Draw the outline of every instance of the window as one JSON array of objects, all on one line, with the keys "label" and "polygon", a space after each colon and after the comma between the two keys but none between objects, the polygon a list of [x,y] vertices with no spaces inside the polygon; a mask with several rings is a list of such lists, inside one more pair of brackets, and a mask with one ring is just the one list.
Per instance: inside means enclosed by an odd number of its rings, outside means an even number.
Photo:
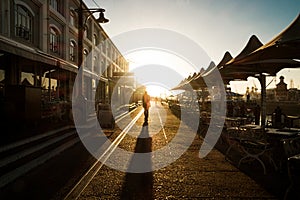
[{"label": "window", "polygon": [[84,30],[84,32],[83,37],[86,38],[88,37],[88,26],[85,25]]},{"label": "window", "polygon": [[50,51],[54,53],[59,53],[59,34],[57,30],[55,28],[51,27],[50,30]]},{"label": "window", "polygon": [[56,90],[57,92],[58,84],[59,82],[57,76],[55,75],[60,73],[56,70],[54,69],[50,69],[44,72],[43,73],[42,78],[41,76],[42,97],[41,97],[43,101],[47,103],[54,100],[57,100],[57,95]]},{"label": "window", "polygon": [[52,8],[56,11],[64,16],[65,12],[64,14],[64,8],[63,8],[65,1],[59,0],[49,0],[49,4],[51,8]]},{"label": "window", "polygon": [[92,22],[92,21],[89,17],[84,21],[86,21],[84,25],[84,38],[89,39],[91,42],[93,38]]},{"label": "window", "polygon": [[87,64],[87,59],[89,52],[85,49],[84,48],[83,55],[83,59],[84,65],[86,68]]},{"label": "window", "polygon": [[75,26],[76,26],[76,15],[73,9],[72,11],[71,9],[70,14],[70,25]]},{"label": "window", "polygon": [[58,4],[58,0],[50,0],[50,2],[49,2],[51,7],[56,10],[58,11],[58,6],[59,8]]},{"label": "window", "polygon": [[21,85],[34,86],[34,75],[33,73],[21,72]]},{"label": "window", "polygon": [[94,72],[98,72],[97,67],[97,58],[95,55],[93,59],[93,63],[94,69],[93,70]]},{"label": "window", "polygon": [[103,56],[101,56],[99,69],[101,76],[103,72],[102,70],[105,69],[105,62]]},{"label": "window", "polygon": [[33,18],[30,12],[25,7],[20,5],[16,5],[15,10],[15,35],[25,40],[31,41],[32,39],[32,24]]},{"label": "window", "polygon": [[58,11],[59,5],[59,4],[58,0],[50,0],[49,3],[52,8],[57,11]]},{"label": "window", "polygon": [[70,53],[69,51],[70,56],[70,60],[74,62],[75,62],[76,55],[75,57],[76,50],[76,43],[74,41],[70,41]]},{"label": "window", "polygon": [[93,43],[96,47],[97,43],[97,37],[95,33],[93,36]]},{"label": "window", "polygon": [[5,71],[2,69],[0,69],[0,99],[1,101],[3,97],[4,99],[4,91],[5,77]]},{"label": "window", "polygon": [[105,50],[106,54],[106,55],[110,56],[110,52],[111,54],[110,49],[110,45],[108,41],[106,44],[106,52]]},{"label": "window", "polygon": [[0,69],[0,84],[3,83],[4,83],[5,77],[5,71],[2,69]]}]

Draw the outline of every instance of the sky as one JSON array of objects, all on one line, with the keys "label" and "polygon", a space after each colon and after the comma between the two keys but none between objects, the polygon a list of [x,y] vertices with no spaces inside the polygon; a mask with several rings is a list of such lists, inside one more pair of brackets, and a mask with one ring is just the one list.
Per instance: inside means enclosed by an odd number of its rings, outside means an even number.
[{"label": "sky", "polygon": [[[252,34],[256,35],[263,44],[265,44],[287,27],[298,15],[300,10],[300,0],[150,0],[83,0],[89,8],[101,7],[106,10],[105,17],[109,19],[109,23],[101,25],[114,42],[114,37],[128,31],[147,28],[167,29],[183,35],[198,44],[207,54],[210,59],[218,65],[227,50],[234,57],[238,55],[245,46]],[[300,87],[300,69],[288,69],[280,71],[272,82],[268,87],[275,87],[275,84],[279,82],[279,75],[285,76],[285,81],[290,87],[290,80],[293,79],[294,87]],[[231,83],[232,90],[240,93],[244,92],[247,86],[251,88],[253,86],[260,88],[259,82],[255,79],[251,79],[247,82]],[[177,65],[173,62],[168,63],[175,68],[182,68],[181,76],[189,76],[194,70],[181,64]],[[124,56],[128,58],[130,65],[136,65],[141,62],[136,60],[134,54]],[[267,84],[271,82],[275,77],[268,77]],[[209,66],[200,66],[205,68]],[[136,58],[141,57],[139,54]]]}]

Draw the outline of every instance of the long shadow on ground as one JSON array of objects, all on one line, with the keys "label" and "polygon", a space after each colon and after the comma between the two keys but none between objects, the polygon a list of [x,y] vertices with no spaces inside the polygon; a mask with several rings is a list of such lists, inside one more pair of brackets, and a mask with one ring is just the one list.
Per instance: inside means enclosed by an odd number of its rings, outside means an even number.
[{"label": "long shadow on ground", "polygon": [[[121,199],[137,199],[150,200],[154,199],[153,188],[153,176],[152,172],[149,172],[145,173],[126,173],[125,180],[123,186],[121,195]],[[144,126],[140,134],[143,137],[138,137],[135,149],[135,153],[148,153],[152,151],[152,139],[149,135],[148,128],[147,126]],[[145,155],[143,158],[143,163],[139,163],[142,165],[149,165],[150,168],[151,166],[151,154],[144,154]],[[137,160],[137,156],[133,156],[131,162],[129,166],[129,170],[132,171],[135,167],[136,169]]]}]

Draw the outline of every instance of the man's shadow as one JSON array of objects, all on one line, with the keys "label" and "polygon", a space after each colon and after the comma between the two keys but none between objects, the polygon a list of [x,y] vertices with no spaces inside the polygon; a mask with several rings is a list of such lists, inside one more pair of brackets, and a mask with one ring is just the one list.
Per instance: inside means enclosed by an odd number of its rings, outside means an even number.
[{"label": "man's shadow", "polygon": [[[144,173],[126,173],[125,179],[122,188],[121,199],[139,199],[150,200],[154,199],[153,190],[153,175],[152,171]],[[151,169],[152,162],[151,161],[151,156],[150,152],[152,151],[152,139],[153,138],[149,137],[148,126],[143,126],[139,138],[137,139],[134,156],[133,156],[129,165],[129,171],[135,171],[135,169]],[[141,162],[140,157],[142,153],[142,160]]]}]

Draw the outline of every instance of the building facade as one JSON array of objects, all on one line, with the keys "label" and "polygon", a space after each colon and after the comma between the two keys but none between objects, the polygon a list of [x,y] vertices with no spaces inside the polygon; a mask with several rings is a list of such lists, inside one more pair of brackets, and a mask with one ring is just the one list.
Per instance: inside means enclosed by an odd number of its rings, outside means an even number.
[{"label": "building facade", "polygon": [[284,101],[288,100],[288,92],[287,85],[284,81],[284,77],[282,76],[279,77],[280,81],[277,85],[276,83],[276,97],[278,100],[279,101]]},{"label": "building facade", "polygon": [[280,77],[280,81],[277,85],[276,83],[276,88],[267,89],[267,101],[284,102],[284,103],[289,102],[289,103],[293,102],[297,103],[300,102],[300,91],[298,88],[294,88],[292,83],[289,88],[288,90],[287,85],[284,81],[284,77],[282,76]]},{"label": "building facade", "polygon": [[[36,123],[41,120],[56,117],[71,117],[69,109],[72,101],[72,96],[82,94],[87,102],[104,103],[109,103],[116,79],[113,76],[115,72],[122,73],[128,72],[128,63],[103,29],[96,21],[95,17],[88,12],[84,12],[83,61],[82,66],[84,70],[82,92],[73,88],[78,71],[78,15],[77,10],[80,4],[80,0],[1,0],[0,5],[0,94],[1,101],[2,117],[6,120],[16,120],[16,116],[21,120]],[[119,95],[122,96],[123,89],[119,88]],[[88,9],[85,4],[82,9]],[[93,108],[89,109],[93,112]]]}]

